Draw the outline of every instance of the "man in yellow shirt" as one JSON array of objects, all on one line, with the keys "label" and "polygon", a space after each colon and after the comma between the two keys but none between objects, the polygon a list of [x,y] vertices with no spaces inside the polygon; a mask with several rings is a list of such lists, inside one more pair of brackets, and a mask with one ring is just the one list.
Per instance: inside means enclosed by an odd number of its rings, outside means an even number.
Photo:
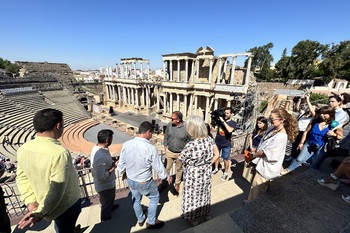
[{"label": "man in yellow shirt", "polygon": [[43,218],[50,220],[54,220],[56,232],[63,233],[73,233],[77,219],[81,211],[80,193],[78,176],[73,166],[71,156],[68,150],[61,146],[57,139],[60,138],[63,132],[64,124],[62,112],[54,109],[43,109],[36,113],[33,120],[34,128],[36,131],[36,138],[26,143],[18,149],[17,154],[18,163],[16,180],[20,195],[22,201],[26,204],[29,211],[22,219],[17,226],[21,229],[27,226],[32,226]]}]

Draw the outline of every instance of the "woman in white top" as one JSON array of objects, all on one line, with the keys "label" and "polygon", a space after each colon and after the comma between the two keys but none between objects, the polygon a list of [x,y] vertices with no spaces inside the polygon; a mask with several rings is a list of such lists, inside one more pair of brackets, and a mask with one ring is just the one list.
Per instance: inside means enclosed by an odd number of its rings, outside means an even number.
[{"label": "woman in white top", "polygon": [[287,140],[293,141],[297,134],[297,123],[295,117],[290,114],[284,109],[274,109],[271,113],[269,119],[272,125],[262,139],[255,153],[252,153],[253,161],[256,165],[256,173],[251,185],[251,188],[248,199],[243,202],[246,203],[257,198],[261,194],[266,192],[270,181],[280,175],[286,147]]}]

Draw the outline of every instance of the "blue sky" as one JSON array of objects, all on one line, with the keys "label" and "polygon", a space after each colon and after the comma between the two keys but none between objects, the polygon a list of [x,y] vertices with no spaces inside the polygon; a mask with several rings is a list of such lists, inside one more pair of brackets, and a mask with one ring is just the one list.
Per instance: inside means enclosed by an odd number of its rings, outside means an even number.
[{"label": "blue sky", "polygon": [[120,62],[120,58],[139,57],[150,60],[151,69],[162,68],[162,54],[189,52],[194,53],[201,46],[211,46],[215,51],[215,55],[244,52],[252,47],[261,46],[271,42],[275,45],[271,51],[275,63],[280,59],[283,49],[287,48],[288,56],[292,49],[299,41],[308,39],[317,41],[323,44],[337,43],[350,39],[350,1],[346,0],[327,1],[323,0],[264,0],[239,1],[229,0],[180,0],[174,1],[150,0],[146,1],[136,0],[123,1],[111,0],[62,0],[58,1],[36,0],[25,1],[21,0],[0,0],[0,57],[12,61],[23,61],[67,63],[72,69],[97,69],[101,66],[113,65]]}]

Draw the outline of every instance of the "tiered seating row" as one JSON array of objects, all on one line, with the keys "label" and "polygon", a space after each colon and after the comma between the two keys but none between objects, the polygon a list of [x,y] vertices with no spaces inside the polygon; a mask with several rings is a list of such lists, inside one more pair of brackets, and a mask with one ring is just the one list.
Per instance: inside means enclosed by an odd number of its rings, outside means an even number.
[{"label": "tiered seating row", "polygon": [[79,153],[86,155],[89,155],[92,147],[94,146],[94,143],[87,141],[84,137],[84,132],[91,127],[92,127],[98,124],[95,120],[89,119],[90,120],[86,120],[73,124],[70,125],[65,128],[63,134],[60,139],[59,139],[62,145],[72,152]]}]

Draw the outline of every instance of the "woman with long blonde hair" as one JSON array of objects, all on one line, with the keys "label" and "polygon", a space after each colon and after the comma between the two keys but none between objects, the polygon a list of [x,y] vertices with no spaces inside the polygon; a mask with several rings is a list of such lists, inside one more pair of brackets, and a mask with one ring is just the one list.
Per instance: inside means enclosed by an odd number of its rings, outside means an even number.
[{"label": "woman with long blonde hair", "polygon": [[251,153],[252,158],[252,162],[256,164],[256,173],[251,185],[251,188],[248,199],[243,202],[248,203],[253,200],[263,193],[267,191],[269,182],[275,178],[280,176],[280,172],[282,168],[287,142],[288,140],[293,141],[297,134],[297,122],[295,118],[284,109],[275,109],[271,111],[269,119],[271,126],[263,137],[261,143],[257,148],[255,153]]}]

